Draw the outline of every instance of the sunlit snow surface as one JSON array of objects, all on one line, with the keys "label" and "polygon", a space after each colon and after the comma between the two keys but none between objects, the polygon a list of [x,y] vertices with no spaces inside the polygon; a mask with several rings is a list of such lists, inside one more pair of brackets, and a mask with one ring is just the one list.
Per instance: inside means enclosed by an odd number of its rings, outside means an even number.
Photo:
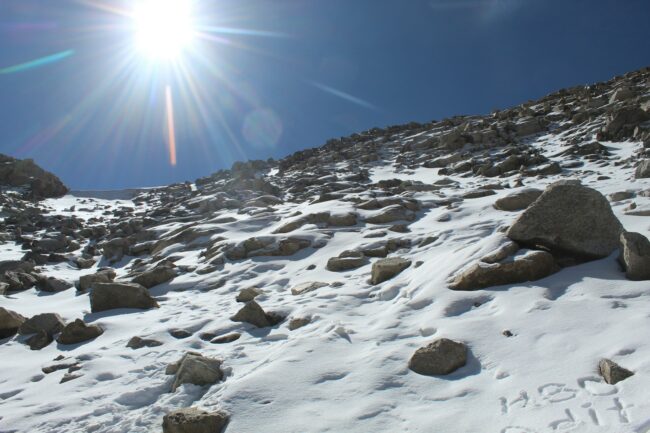
[{"label": "sunlit snow surface", "polygon": [[[0,299],[0,304],[25,316],[55,311],[69,321],[79,318],[103,326],[105,333],[93,341],[73,347],[52,345],[36,352],[14,339],[3,340],[0,349],[0,432],[61,433],[95,432],[128,433],[161,431],[162,416],[169,410],[187,406],[227,410],[232,416],[228,433],[383,432],[482,432],[511,433],[590,432],[645,433],[650,431],[650,282],[627,281],[614,256],[567,269],[537,282],[469,292],[453,292],[445,285],[450,274],[494,249],[503,239],[499,229],[510,224],[519,213],[493,210],[492,202],[514,190],[510,189],[488,197],[466,200],[453,209],[442,207],[424,208],[408,234],[389,233],[389,237],[419,240],[436,234],[440,238],[430,245],[396,253],[421,264],[378,286],[369,285],[370,264],[341,274],[324,270],[328,258],[374,240],[362,238],[374,227],[330,229],[334,236],[320,249],[309,248],[289,258],[265,257],[227,263],[223,269],[203,276],[191,271],[151,290],[162,307],[144,312],[123,310],[91,314],[87,294],[76,295],[74,288],[51,296],[32,290]],[[417,348],[441,336],[463,341],[472,349],[468,365],[447,377],[425,377],[407,370],[408,359]],[[165,367],[190,349],[224,361],[226,380],[208,388],[186,385],[171,394],[171,376],[165,376]],[[312,324],[289,332],[288,320],[274,328],[256,329],[228,320],[242,306],[234,301],[238,290],[254,285],[265,291],[257,300],[268,311],[282,311],[290,317],[312,316]],[[282,219],[225,212],[238,221],[221,225],[232,240],[270,233],[297,210],[307,213],[332,209],[332,202],[313,204],[286,204],[275,207]],[[648,189],[650,181],[633,180],[632,170],[588,163],[578,170],[583,183],[605,194],[628,189]],[[83,377],[60,385],[65,370],[45,375],[40,370],[60,354],[81,360]],[[634,371],[635,376],[614,386],[603,383],[597,372],[597,362],[605,356]],[[392,165],[378,166],[372,173],[373,181],[398,177],[433,183],[439,178],[434,168],[395,173]],[[650,236],[650,217],[623,215],[629,200],[612,205],[626,229]],[[76,216],[91,218],[80,198],[69,196],[45,203],[62,214],[74,204]],[[199,339],[201,332],[225,333],[233,331],[243,332],[238,341],[220,346]],[[94,269],[80,271],[64,264],[45,267],[44,273],[73,281]],[[326,287],[295,297],[290,288],[307,281],[342,282],[341,287]],[[133,350],[124,346],[135,335],[164,341],[163,346]],[[627,157],[638,147],[637,143],[606,143],[616,155]],[[201,248],[173,253],[184,257],[177,265],[197,265]],[[526,187],[543,188],[559,176],[525,179]],[[0,252],[2,259],[21,257],[18,247],[5,244]],[[558,149],[551,136],[538,138],[547,156]],[[191,338],[176,340],[167,332],[176,327],[194,332]],[[456,178],[468,190],[493,180]],[[98,200],[109,209],[135,205],[130,201]],[[415,195],[425,205],[440,197],[430,192]],[[313,237],[323,236],[310,225],[295,233]],[[650,198],[637,197],[633,200],[641,207],[650,205]],[[337,203],[337,211],[352,211],[351,204]],[[441,192],[458,196],[462,190],[448,188]],[[450,214],[449,222],[438,221],[443,214]],[[508,338],[501,333],[509,329],[515,336]]]}]

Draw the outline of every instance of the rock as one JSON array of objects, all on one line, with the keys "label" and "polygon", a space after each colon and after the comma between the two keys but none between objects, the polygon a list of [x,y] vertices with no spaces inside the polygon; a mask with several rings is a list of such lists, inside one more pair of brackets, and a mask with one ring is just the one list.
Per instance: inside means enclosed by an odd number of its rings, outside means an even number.
[{"label": "rock", "polygon": [[639,164],[636,169],[635,173],[635,177],[638,179],[645,178],[650,178],[650,159],[643,159]]},{"label": "rock", "polygon": [[114,269],[110,268],[104,268],[93,274],[89,274],[81,276],[79,280],[78,287],[79,291],[85,292],[90,289],[94,283],[108,283],[112,282],[116,276]]},{"label": "rock", "polygon": [[210,385],[222,380],[224,375],[221,369],[222,361],[218,359],[208,358],[194,352],[189,352],[184,355],[182,359],[176,363],[169,365],[165,373],[175,375],[172,387],[172,392],[176,391],[179,386],[183,384],[192,384],[200,386]]},{"label": "rock", "polygon": [[272,326],[280,322],[283,319],[271,314],[267,314],[258,303],[253,300],[247,303],[233,316],[229,319],[235,322],[244,322],[249,323],[259,328]]},{"label": "rock", "polygon": [[616,202],[625,200],[633,198],[635,196],[634,192],[628,191],[620,191],[608,195],[608,197],[612,202]]},{"label": "rock", "polygon": [[54,293],[64,291],[74,286],[72,284],[63,280],[53,277],[46,277],[38,281],[38,288],[43,291],[48,292]]},{"label": "rock", "polygon": [[378,284],[392,278],[410,266],[412,262],[409,260],[401,258],[388,258],[384,259],[381,259],[373,263],[371,273],[371,284]]},{"label": "rock", "polygon": [[88,325],[80,319],[76,319],[75,321],[66,325],[57,339],[60,344],[76,344],[93,339],[101,335],[104,331],[99,325]]},{"label": "rock", "polygon": [[19,314],[13,311],[0,307],[0,339],[7,338],[12,336],[16,334],[19,328],[26,320],[26,318]]},{"label": "rock", "polygon": [[354,257],[333,257],[328,260],[326,267],[326,269],[330,271],[337,272],[349,270],[357,268],[365,264],[365,258],[361,255]]},{"label": "rock", "polygon": [[59,383],[61,384],[74,380],[83,376],[82,374],[78,373],[70,373],[68,372],[64,374]]},{"label": "rock", "polygon": [[607,199],[597,191],[573,182],[560,181],[550,185],[539,198],[522,213],[506,233],[509,238],[522,245],[532,247],[542,247],[559,256],[568,256],[579,261],[586,261],[606,257],[618,248],[622,226],[613,213]]},{"label": "rock", "polygon": [[44,332],[49,335],[53,335],[61,331],[66,324],[60,315],[53,313],[43,313],[34,316],[25,321],[18,329],[18,333],[22,335],[34,334],[35,333]]},{"label": "rock", "polygon": [[177,339],[184,339],[189,337],[193,335],[192,332],[182,329],[170,329],[169,334],[173,337]]},{"label": "rock", "polygon": [[468,191],[461,196],[465,199],[471,199],[480,198],[488,196],[494,195],[497,193],[493,190],[489,189],[476,189],[478,190]]},{"label": "rock", "polygon": [[112,263],[120,261],[129,251],[130,243],[128,239],[124,238],[118,237],[105,242],[99,246],[103,249],[102,250],[103,256]]},{"label": "rock", "polygon": [[44,331],[40,331],[37,333],[33,334],[26,340],[26,344],[30,347],[31,350],[40,350],[47,346],[52,342],[54,338],[50,333]]},{"label": "rock", "polygon": [[532,188],[525,188],[496,200],[493,206],[495,209],[505,211],[516,211],[525,209],[533,203],[543,192],[540,190]]},{"label": "rock", "polygon": [[133,336],[128,342],[126,346],[134,350],[139,349],[145,347],[157,347],[162,345],[163,343],[157,340],[153,339],[144,339],[137,336]]},{"label": "rock", "polygon": [[20,186],[28,186],[30,190],[29,196],[36,199],[60,197],[66,194],[68,191],[67,187],[61,182],[59,178],[36,165],[32,159],[19,160],[4,155],[0,155],[0,184],[17,187]]},{"label": "rock", "polygon": [[621,247],[619,260],[626,272],[626,277],[631,280],[650,280],[650,241],[644,236],[639,233],[624,231],[620,237]]},{"label": "rock", "polygon": [[409,369],[419,374],[426,375],[447,375],[466,365],[467,359],[467,348],[465,344],[448,339],[443,338],[435,341],[424,347],[419,348],[413,355],[410,360],[408,365]]},{"label": "rock", "polygon": [[376,212],[365,218],[365,222],[373,224],[379,224],[390,223],[398,221],[411,221],[415,220],[415,213],[399,204],[397,205],[392,205],[384,208]]},{"label": "rock", "polygon": [[243,302],[243,303],[251,301],[255,299],[255,298],[263,293],[261,290],[255,287],[250,287],[248,288],[242,289],[238,294],[236,298],[237,303],[238,302]]},{"label": "rock", "polygon": [[176,272],[173,267],[165,265],[160,265],[162,266],[157,266],[150,270],[139,274],[133,278],[132,282],[143,286],[147,288],[150,288],[155,286],[169,281],[176,277]]},{"label": "rock", "polygon": [[633,98],[636,94],[629,87],[623,86],[618,88],[614,91],[610,97],[609,102],[611,104],[616,102],[623,101]]},{"label": "rock", "polygon": [[235,333],[231,333],[220,336],[213,337],[210,341],[210,343],[215,344],[224,344],[233,342],[237,340],[241,337],[240,333],[233,332]]},{"label": "rock", "polygon": [[605,379],[606,383],[613,385],[625,379],[634,375],[634,373],[622,367],[616,363],[608,359],[602,359],[599,363],[599,371],[602,377]]},{"label": "rock", "polygon": [[294,295],[299,295],[310,292],[329,285],[328,283],[318,282],[306,282],[296,286],[291,289],[291,293]]},{"label": "rock", "polygon": [[146,288],[138,284],[130,283],[114,283],[95,283],[90,292],[91,312],[97,312],[120,308],[127,308],[146,309],[158,307],[158,303],[151,296]]},{"label": "rock", "polygon": [[223,432],[228,423],[229,419],[228,414],[222,411],[211,412],[207,412],[194,408],[183,408],[185,409],[176,410],[167,414],[163,418],[163,433],[219,433]]},{"label": "rock", "polygon": [[292,331],[298,329],[307,325],[312,322],[310,317],[305,317],[303,318],[293,318],[289,321],[289,325],[288,326],[290,331]]},{"label": "rock", "polygon": [[492,263],[478,262],[466,270],[455,277],[453,281],[449,286],[451,290],[473,290],[502,285],[514,284],[538,280],[559,271],[559,267],[555,262],[554,258],[550,253],[543,251],[530,251],[524,255],[517,257],[512,261],[506,262]]}]

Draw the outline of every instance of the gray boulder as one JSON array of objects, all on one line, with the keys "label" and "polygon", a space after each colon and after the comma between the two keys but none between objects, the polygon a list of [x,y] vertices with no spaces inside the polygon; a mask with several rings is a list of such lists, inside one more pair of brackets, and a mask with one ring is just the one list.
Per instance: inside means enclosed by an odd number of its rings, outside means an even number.
[{"label": "gray boulder", "polygon": [[219,433],[223,432],[229,421],[229,415],[224,411],[209,412],[203,411],[196,408],[184,408],[166,414],[163,418],[163,433]]},{"label": "gray boulder", "polygon": [[172,392],[176,391],[179,386],[187,383],[201,386],[210,385],[222,380],[224,376],[221,367],[222,361],[218,359],[208,358],[201,355],[195,352],[187,352],[181,360],[167,367],[166,374],[175,374],[172,386]]},{"label": "gray boulder", "polygon": [[133,283],[139,284],[147,288],[150,288],[169,281],[176,277],[176,271],[172,266],[166,265],[159,265],[148,271],[142,272],[132,279]]},{"label": "gray boulder", "polygon": [[147,289],[139,284],[129,283],[95,283],[90,292],[91,312],[97,312],[120,308],[128,308],[145,309],[154,308],[159,306],[155,299],[151,297]]},{"label": "gray boulder", "polygon": [[643,159],[637,167],[635,172],[635,176],[637,179],[646,178],[650,178],[650,159]]},{"label": "gray boulder", "polygon": [[330,258],[327,263],[326,267],[328,271],[339,272],[354,269],[360,267],[364,265],[366,261],[363,254],[359,253],[355,255],[348,255]]},{"label": "gray boulder", "polygon": [[81,276],[79,280],[78,286],[78,290],[84,292],[90,289],[94,283],[110,283],[115,279],[116,275],[115,271],[111,268],[105,268],[100,270],[93,274],[89,274]]},{"label": "gray boulder", "polygon": [[128,342],[126,346],[132,349],[139,349],[145,347],[155,347],[160,346],[164,343],[154,339],[147,339],[136,336],[133,336]]},{"label": "gray boulder", "polygon": [[408,365],[409,369],[419,374],[426,375],[447,375],[466,365],[467,359],[467,348],[465,344],[448,339],[444,338],[435,341],[426,346],[417,349],[411,358]]},{"label": "gray boulder", "polygon": [[306,282],[296,286],[291,289],[291,293],[294,295],[299,295],[310,292],[329,285],[328,283],[318,282]]},{"label": "gray boulder", "polygon": [[559,256],[567,256],[578,261],[586,261],[606,257],[618,248],[622,225],[613,213],[607,199],[597,191],[574,182],[561,181],[550,185],[539,198],[522,213],[506,233],[509,238],[522,245],[535,248],[542,247]]},{"label": "gray boulder", "polygon": [[387,258],[385,259],[381,259],[373,263],[371,273],[371,284],[378,284],[392,278],[411,266],[411,260],[400,258]]},{"label": "gray boulder", "polygon": [[50,277],[39,278],[38,284],[38,288],[43,291],[53,293],[64,291],[74,286],[73,284],[55,277]]},{"label": "gray boulder", "polygon": [[93,339],[101,335],[104,331],[99,325],[88,325],[80,319],[76,319],[75,321],[66,325],[57,339],[60,344],[76,344]]},{"label": "gray boulder", "polygon": [[518,257],[511,261],[492,263],[478,262],[463,272],[456,276],[449,287],[453,290],[475,290],[495,286],[520,283],[538,280],[559,271],[559,267],[550,253],[543,251],[531,251],[526,254]]},{"label": "gray boulder", "polygon": [[13,311],[0,307],[0,339],[10,337],[16,334],[19,328],[26,320],[26,318],[19,314]]},{"label": "gray boulder", "polygon": [[602,359],[599,363],[599,371],[602,377],[605,379],[606,383],[613,385],[625,379],[634,375],[634,373],[622,367],[616,363],[608,359]]},{"label": "gray boulder", "polygon": [[17,332],[22,335],[35,334],[43,331],[49,335],[53,335],[61,331],[66,324],[60,315],[53,313],[43,313],[34,316],[22,323]]},{"label": "gray boulder", "polygon": [[379,224],[390,223],[398,221],[413,221],[416,217],[414,212],[401,205],[400,204],[388,206],[376,212],[365,218],[365,222],[373,224]]},{"label": "gray boulder", "polygon": [[525,188],[496,200],[493,206],[495,209],[505,211],[516,211],[525,209],[533,203],[544,192],[540,190],[532,188]]},{"label": "gray boulder", "polygon": [[242,322],[249,323],[259,328],[273,326],[284,319],[278,315],[266,313],[258,303],[254,301],[247,302],[235,315],[231,317],[231,320],[235,322]]},{"label": "gray boulder", "polygon": [[650,241],[644,236],[639,233],[631,232],[623,232],[620,237],[621,247],[619,261],[625,269],[627,278],[631,280],[650,280]]},{"label": "gray boulder", "polygon": [[236,297],[236,301],[244,303],[254,300],[255,298],[263,293],[259,288],[254,287],[250,287],[241,290]]}]

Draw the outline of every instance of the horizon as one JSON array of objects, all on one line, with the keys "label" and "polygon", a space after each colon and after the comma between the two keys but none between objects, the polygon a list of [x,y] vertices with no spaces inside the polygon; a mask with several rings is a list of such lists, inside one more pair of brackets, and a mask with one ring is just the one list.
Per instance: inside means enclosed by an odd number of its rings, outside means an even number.
[{"label": "horizon", "polygon": [[8,0],[0,5],[0,92],[6,98],[0,116],[4,138],[0,144],[0,152],[19,158],[29,158],[61,178],[72,190],[108,190],[152,187],[198,179],[241,160],[279,158],[303,149],[321,146],[328,140],[376,127],[442,119],[456,115],[476,115],[514,106],[564,88],[603,81],[648,65],[650,31],[644,22],[650,11],[648,2],[633,0],[620,4],[612,0],[590,2],[582,0],[538,2],[522,0],[415,1],[404,4],[393,0],[346,2],[339,0],[330,2],[282,0],[272,4],[256,0],[193,1],[191,23],[194,40],[176,48],[163,32],[143,42],[142,31],[149,23],[133,9],[139,2],[64,0],[54,7],[38,0]]}]

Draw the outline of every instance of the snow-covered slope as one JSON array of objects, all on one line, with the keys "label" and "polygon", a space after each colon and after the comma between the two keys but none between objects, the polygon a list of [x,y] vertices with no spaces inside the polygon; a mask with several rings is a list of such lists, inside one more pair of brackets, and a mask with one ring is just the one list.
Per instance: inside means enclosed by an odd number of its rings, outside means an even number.
[{"label": "snow-covered slope", "polygon": [[[92,312],[88,294],[68,289],[51,294],[34,288],[0,297],[0,306],[26,317],[57,312],[67,323],[80,318],[105,330],[97,339],[66,346],[55,341],[40,350],[30,350],[23,335],[0,340],[0,432],[81,432],[124,433],[161,431],[162,415],[179,408],[223,409],[231,415],[226,432],[466,432],[543,433],[555,431],[645,433],[650,431],[650,326],[650,281],[628,281],[617,260],[618,254],[568,267],[540,280],[469,291],[449,290],[450,277],[508,241],[504,232],[522,212],[495,210],[493,202],[523,188],[543,189],[559,179],[576,179],[606,196],[626,190],[628,198],[610,203],[625,230],[650,235],[650,180],[634,175],[637,160],[643,157],[644,123],[623,134],[610,126],[617,109],[648,104],[649,73],[642,71],[603,84],[560,92],[541,101],[482,118],[456,118],[436,123],[373,131],[280,161],[243,164],[198,182],[151,190],[129,200],[67,196],[42,202],[49,218],[76,216],[81,226],[66,232],[79,246],[62,254],[69,259],[39,265],[40,273],[73,283],[104,266],[114,267],[117,281],[127,281],[164,260],[175,265],[176,278],[149,288],[160,307],[147,310],[125,309]],[[408,363],[415,350],[438,338],[448,338],[468,345],[467,365],[446,376],[424,376],[409,370]],[[188,351],[223,360],[224,380],[205,386],[185,384],[172,393],[173,377],[164,371]],[[388,246],[388,256],[409,259],[413,265],[384,283],[370,284],[371,266],[379,259],[366,254],[360,267],[343,271],[328,271],[328,260],[346,251],[373,251]],[[244,305],[236,301],[237,293],[254,286],[263,293],[254,299],[264,310],[285,317],[278,325],[260,328],[230,319]],[[3,260],[20,260],[25,253],[16,242],[28,246],[56,228],[39,227],[30,234],[10,232],[19,224],[6,221],[7,241],[0,247]],[[614,386],[605,383],[597,368],[601,358],[610,358],[636,374]],[[368,223],[387,208],[363,205],[373,199],[397,200],[405,217],[383,223]],[[566,153],[598,138],[607,153]],[[133,336],[158,340],[162,345],[132,349],[126,345]],[[75,379],[61,383],[68,367],[46,374],[43,367],[73,365]],[[488,171],[513,155],[520,158],[515,169]],[[312,291],[295,295],[291,289],[310,282],[328,283]],[[127,239],[116,256],[102,247],[113,239]],[[309,245],[287,254],[280,244],[298,239]],[[98,261],[82,270],[73,258],[82,255]],[[235,332],[242,335],[235,341],[218,344],[209,341]],[[619,101],[613,95],[624,85],[633,95]],[[306,325],[290,331],[289,323],[298,318],[310,319]],[[354,221],[335,225],[331,217],[353,215]],[[93,233],[80,234],[81,227],[105,227]]]}]

